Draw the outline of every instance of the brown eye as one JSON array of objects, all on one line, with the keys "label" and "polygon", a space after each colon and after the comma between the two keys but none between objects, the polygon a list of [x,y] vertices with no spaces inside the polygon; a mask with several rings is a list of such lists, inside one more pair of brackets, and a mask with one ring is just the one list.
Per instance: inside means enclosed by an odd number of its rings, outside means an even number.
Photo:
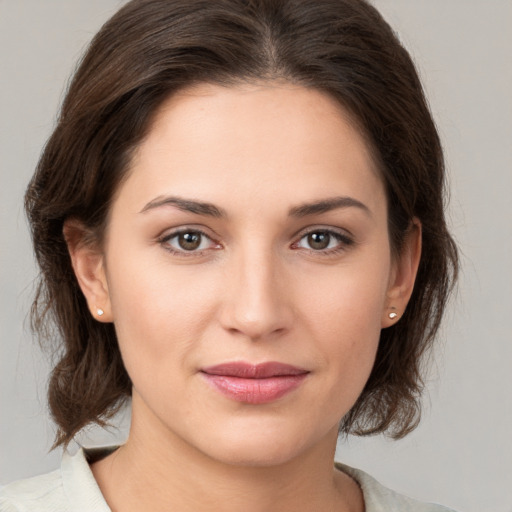
[{"label": "brown eye", "polygon": [[337,231],[326,229],[317,229],[304,234],[293,246],[295,248],[304,249],[322,254],[334,254],[344,250],[354,244],[354,240],[346,234]]},{"label": "brown eye", "polygon": [[200,254],[206,250],[219,248],[219,246],[207,235],[201,231],[184,229],[183,230],[172,233],[164,237],[160,240],[160,244],[166,249],[175,254],[188,255]]},{"label": "brown eye", "polygon": [[202,239],[202,234],[197,232],[186,232],[178,235],[178,244],[180,248],[186,251],[192,251],[197,249],[200,247]]},{"label": "brown eye", "polygon": [[310,248],[317,250],[322,250],[328,248],[331,241],[331,234],[327,232],[318,231],[320,232],[314,232],[307,235],[307,242]]}]

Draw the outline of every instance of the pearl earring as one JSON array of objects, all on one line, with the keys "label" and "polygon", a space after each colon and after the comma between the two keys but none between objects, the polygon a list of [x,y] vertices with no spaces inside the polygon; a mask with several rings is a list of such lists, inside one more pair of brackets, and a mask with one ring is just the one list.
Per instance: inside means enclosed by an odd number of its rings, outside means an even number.
[{"label": "pearl earring", "polygon": [[102,316],[104,313],[104,311],[100,308],[98,308],[97,311],[98,316]]},{"label": "pearl earring", "polygon": [[[388,316],[391,319],[395,319],[398,315],[395,311],[393,311],[389,313]],[[395,307],[391,307],[392,311],[393,310],[397,309]]]}]

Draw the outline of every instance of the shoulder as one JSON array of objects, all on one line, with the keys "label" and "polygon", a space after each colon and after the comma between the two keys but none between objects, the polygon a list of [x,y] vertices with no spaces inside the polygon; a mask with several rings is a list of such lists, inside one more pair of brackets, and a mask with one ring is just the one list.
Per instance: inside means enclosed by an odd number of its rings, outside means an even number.
[{"label": "shoulder", "polygon": [[105,501],[90,469],[88,461],[88,453],[81,449],[74,455],[64,452],[60,469],[46,474],[10,483],[0,488],[0,512],[111,512]]},{"label": "shoulder", "polygon": [[13,482],[0,488],[0,512],[14,512],[37,511],[41,512],[50,511],[59,511],[64,510],[61,505],[65,502],[65,499],[60,469],[50,473],[26,479]]},{"label": "shoulder", "polygon": [[368,474],[361,470],[344,465],[336,462],[336,467],[356,480],[362,489],[366,507],[366,512],[382,512],[392,510],[395,512],[456,512],[439,504],[421,502],[396,492],[384,486]]}]

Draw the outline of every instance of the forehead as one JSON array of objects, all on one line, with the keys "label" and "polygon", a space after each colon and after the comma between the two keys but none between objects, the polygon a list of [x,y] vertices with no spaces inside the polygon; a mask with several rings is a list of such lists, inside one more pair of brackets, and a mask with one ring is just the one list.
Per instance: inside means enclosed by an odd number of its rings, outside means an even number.
[{"label": "forehead", "polygon": [[383,187],[368,144],[346,111],[330,96],[318,90],[285,83],[263,83],[230,87],[202,84],[180,91],[169,98],[157,111],[147,135],[134,154],[128,179],[122,187],[129,189],[132,201],[141,204],[163,194],[181,195],[214,202],[227,200],[233,204],[238,197],[243,205],[249,199],[258,199],[267,203],[274,201],[289,203],[307,202],[314,196],[323,197],[350,193],[371,202],[382,200]]}]

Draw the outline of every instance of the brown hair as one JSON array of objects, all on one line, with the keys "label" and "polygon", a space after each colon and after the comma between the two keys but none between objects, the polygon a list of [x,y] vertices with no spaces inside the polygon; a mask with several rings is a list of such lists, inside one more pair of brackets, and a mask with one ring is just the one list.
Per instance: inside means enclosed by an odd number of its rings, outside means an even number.
[{"label": "brown hair", "polygon": [[419,398],[422,389],[421,360],[435,336],[458,267],[456,247],[447,230],[444,215],[444,166],[440,142],[411,59],[381,15],[364,0],[132,0],[110,19],[93,39],[72,80],[55,129],[46,146],[26,195],[26,208],[31,225],[36,256],[41,268],[41,279],[32,312],[33,326],[44,339],[52,338],[50,326],[57,325],[56,361],[49,384],[49,405],[58,427],[55,445],[67,444],[80,429],[91,422],[105,424],[131,394],[131,383],[123,365],[113,325],[98,322],[91,317],[73,271],[63,233],[64,220],[76,217],[101,239],[110,202],[128,166],[130,156],[147,131],[152,116],[162,102],[178,89],[200,82],[223,84],[281,79],[327,92],[349,111],[368,140],[378,161],[388,197],[390,239],[393,250],[397,252],[414,216],[422,222],[423,252],[413,295],[400,322],[382,331],[374,369],[357,403],[342,420],[340,431],[363,435],[384,432],[399,438],[414,428],[419,420]]}]

